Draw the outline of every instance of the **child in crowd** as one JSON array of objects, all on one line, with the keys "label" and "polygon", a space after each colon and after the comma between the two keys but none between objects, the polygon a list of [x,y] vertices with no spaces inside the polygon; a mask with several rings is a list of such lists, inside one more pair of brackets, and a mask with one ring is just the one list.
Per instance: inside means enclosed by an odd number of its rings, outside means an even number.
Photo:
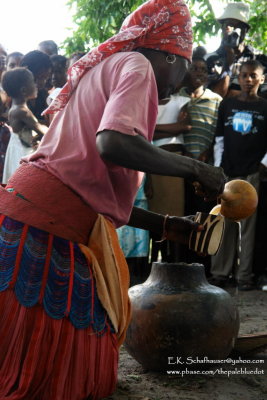
[{"label": "child in crowd", "polygon": [[15,68],[19,66],[20,62],[23,57],[23,54],[19,52],[15,52],[8,54],[8,55],[6,59],[6,70],[8,71]]},{"label": "child in crowd", "polygon": [[8,99],[7,94],[2,90],[4,89],[0,88],[0,183],[2,183],[4,164],[6,152],[10,137],[10,129],[8,125],[7,126],[8,110]]},{"label": "child in crowd", "polygon": [[68,61],[66,57],[61,55],[51,55],[50,59],[52,63],[52,83],[54,88],[62,88],[65,84],[67,80],[67,61]]},{"label": "child in crowd", "polygon": [[[238,96],[224,99],[219,107],[217,130],[216,128],[215,165],[222,165],[229,180],[242,179],[249,181],[258,191],[259,186],[260,170],[266,164],[263,157],[267,151],[267,101],[257,95],[259,87],[264,81],[264,67],[255,59],[242,63],[238,80],[242,91]],[[248,290],[253,289],[252,275],[256,212],[251,217],[241,222],[241,250],[239,255],[240,261],[239,267],[237,263],[237,249],[238,225],[234,222],[226,221],[224,238],[220,249],[216,256],[212,257],[212,266],[211,271],[213,276],[212,283],[221,286],[228,285],[231,275],[237,282],[239,290]]]},{"label": "child in crowd", "polygon": [[[29,101],[28,105],[30,109],[36,118],[42,123],[48,123],[48,119],[42,115],[43,111],[47,108],[47,102],[46,102],[48,95],[47,85],[52,73],[52,64],[49,56],[41,51],[35,50],[25,54],[20,63],[20,66],[26,68],[32,72],[36,84],[38,89],[37,97]],[[51,83],[50,88],[51,89],[52,85]]]},{"label": "child in crowd", "polygon": [[187,155],[203,162],[212,162],[212,158],[213,144],[217,120],[218,107],[223,97],[206,88],[208,77],[208,73],[206,61],[200,57],[193,57],[192,63],[187,74],[187,83],[179,92],[179,96],[187,98],[190,100],[185,107],[187,112],[192,129],[184,134],[184,143]]},{"label": "child in crowd", "polygon": [[71,67],[72,65],[86,54],[86,52],[78,51],[73,53],[72,53],[68,60],[68,67]]},{"label": "child in crowd", "polygon": [[19,165],[21,157],[29,154],[33,151],[34,147],[46,132],[48,128],[46,126],[39,123],[30,110],[27,105],[27,101],[37,97],[37,89],[33,75],[30,71],[24,68],[15,68],[15,69],[5,72],[2,79],[2,85],[8,96],[10,96],[12,100],[12,104],[8,114],[9,123],[12,129],[11,135],[6,154],[3,176],[3,183],[7,183],[8,178],[15,172]]},{"label": "child in crowd", "polygon": [[[186,98],[189,100],[182,109],[183,113],[187,114],[188,123],[192,126],[190,130],[184,133],[184,137],[185,155],[206,163],[213,163],[212,152],[213,154],[213,145],[217,120],[218,109],[219,105],[222,100],[221,96],[206,88],[208,77],[207,65],[205,60],[200,57],[193,57],[192,63],[187,73],[186,85],[180,89],[178,94],[182,98]],[[193,187],[190,182],[186,182],[185,187],[185,215],[193,215],[198,211],[209,212],[211,205],[206,203],[203,199],[196,195]],[[189,263],[197,260],[188,259]],[[196,256],[195,252],[192,256]]]},{"label": "child in crowd", "polygon": [[56,43],[52,40],[44,40],[38,44],[38,50],[48,55],[49,57],[55,54],[58,54],[58,47]]},{"label": "child in crowd", "polygon": [[[184,117],[191,126],[191,129],[183,133],[185,151],[185,155],[203,162],[212,164],[213,160],[212,153],[219,105],[222,100],[221,96],[206,88],[208,77],[208,73],[206,61],[201,57],[197,56],[193,56],[192,63],[188,70],[186,77],[184,86],[178,92],[179,96],[188,100],[186,104],[180,111],[185,114]],[[205,202],[203,199],[196,195],[193,185],[189,182],[185,182],[185,215],[195,215],[197,211],[204,212],[209,212],[212,207],[210,203]],[[183,261],[190,263],[197,262],[205,265],[207,273],[210,267],[210,256],[204,258],[184,247],[182,257]]]},{"label": "child in crowd", "polygon": [[[130,286],[136,285],[145,281],[149,275],[150,271],[150,267],[148,263],[149,245],[149,232],[142,229],[125,225],[117,229],[117,232],[120,244],[127,262],[130,274]],[[147,201],[144,188],[145,186],[145,176],[143,181],[138,191],[135,199],[134,206],[147,210]]]},{"label": "child in crowd", "polygon": [[65,56],[57,55],[52,55],[50,58],[52,65],[52,71],[51,82],[53,86],[51,90],[49,91],[49,95],[47,99],[47,104],[50,105],[50,104],[58,94],[63,86],[64,86],[67,80],[67,64],[68,60]]}]

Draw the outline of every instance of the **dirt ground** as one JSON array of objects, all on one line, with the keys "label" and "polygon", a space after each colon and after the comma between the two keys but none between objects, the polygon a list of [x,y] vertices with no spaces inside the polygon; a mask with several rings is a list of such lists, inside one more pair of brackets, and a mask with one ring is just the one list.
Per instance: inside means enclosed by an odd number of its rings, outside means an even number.
[{"label": "dirt ground", "polygon": [[[145,371],[140,364],[131,357],[122,346],[120,354],[119,377],[116,393],[106,399],[111,400],[230,400],[267,400],[267,348],[263,348],[252,353],[240,354],[231,354],[229,357],[233,360],[240,360],[243,362],[234,365],[228,364],[218,365],[213,365],[206,368],[205,375],[190,375],[178,376]],[[234,288],[228,291],[235,298],[238,305],[240,317],[240,327],[239,334],[246,334],[263,332],[267,332],[267,292],[261,291],[236,292]]]}]

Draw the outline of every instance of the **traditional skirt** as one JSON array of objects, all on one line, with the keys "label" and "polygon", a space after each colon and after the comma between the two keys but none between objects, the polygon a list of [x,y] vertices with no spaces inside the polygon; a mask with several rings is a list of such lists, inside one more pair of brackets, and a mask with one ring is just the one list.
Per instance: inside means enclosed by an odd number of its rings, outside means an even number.
[{"label": "traditional skirt", "polygon": [[[31,190],[23,190],[23,185],[18,185],[23,193],[16,191],[9,198],[22,203],[22,222],[1,213],[0,220],[0,392],[0,400],[75,400],[100,399],[109,395],[114,391],[116,385],[119,343],[123,340],[129,319],[129,309],[126,288],[128,279],[118,246],[114,240],[112,224],[98,217],[89,235],[88,245],[63,238],[55,234],[25,223],[26,213],[23,217],[23,206],[28,202],[34,210],[38,201],[31,204]],[[46,174],[31,165],[31,171],[35,172],[48,184]],[[106,265],[105,259],[112,264],[115,255],[120,260],[113,265]],[[110,246],[102,243],[108,235]],[[109,267],[116,281],[109,277]],[[68,204],[73,194],[66,200],[66,192],[64,199]],[[29,168],[24,171],[28,177]],[[6,191],[2,198],[5,203]],[[45,205],[41,212],[46,212]],[[58,183],[55,179],[53,185]]]}]

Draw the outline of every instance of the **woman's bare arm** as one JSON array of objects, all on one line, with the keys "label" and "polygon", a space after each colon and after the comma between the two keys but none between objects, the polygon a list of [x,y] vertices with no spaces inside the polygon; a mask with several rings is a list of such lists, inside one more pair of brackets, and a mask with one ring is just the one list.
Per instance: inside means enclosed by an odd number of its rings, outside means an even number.
[{"label": "woman's bare arm", "polygon": [[174,153],[168,152],[153,145],[139,135],[133,136],[114,131],[105,131],[98,133],[96,141],[97,146],[100,156],[106,161],[131,169],[161,175],[182,177],[192,182],[198,182],[197,192],[202,192],[204,197],[208,200],[216,199],[223,191],[225,182],[225,177],[222,168],[215,167],[187,157],[178,155]]}]

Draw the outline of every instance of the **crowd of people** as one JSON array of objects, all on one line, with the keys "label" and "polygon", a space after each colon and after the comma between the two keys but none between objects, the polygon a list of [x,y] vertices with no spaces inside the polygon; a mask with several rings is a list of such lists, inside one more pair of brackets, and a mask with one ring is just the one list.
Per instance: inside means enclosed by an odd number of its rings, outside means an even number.
[{"label": "crowd of people", "polygon": [[[263,289],[267,283],[267,261],[263,231],[267,216],[265,202],[267,194],[267,104],[264,80],[266,57],[245,44],[249,15],[249,8],[243,3],[229,3],[219,19],[222,29],[222,41],[218,50],[209,55],[203,47],[193,47],[190,13],[184,1],[151,0],[144,3],[125,20],[119,33],[86,54],[77,52],[69,58],[58,54],[58,48],[54,40],[45,40],[26,55],[17,51],[7,55],[4,46],[0,45],[0,180],[0,312],[0,398],[23,400],[77,400],[100,399],[112,393],[116,384],[119,348],[124,339],[130,317],[128,285],[145,280],[149,273],[151,262],[161,260],[169,262],[199,262],[205,265],[209,281],[218,286],[237,285],[240,290]],[[205,229],[192,218],[198,211],[209,212],[222,194],[226,180],[245,179],[254,185],[259,194],[259,212],[241,223],[242,242],[240,254],[235,223],[227,222],[223,243],[216,256],[200,255],[188,249],[190,233]]]},{"label": "crowd of people", "polygon": [[[82,57],[85,53],[79,52],[73,53],[69,58],[58,54],[58,45],[52,40],[46,40],[39,43],[36,50],[33,50],[24,55],[18,51],[7,54],[2,44],[0,46],[0,53],[2,58],[0,73],[2,77],[0,89],[1,125],[1,155],[0,178],[1,182],[6,184],[9,178],[17,168],[22,157],[29,154],[35,150],[43,135],[51,122],[51,118],[45,117],[42,113],[48,106],[56,96],[67,81],[67,69],[78,59]],[[32,79],[23,71],[25,68],[32,73]],[[9,143],[6,137],[10,137]]]}]

